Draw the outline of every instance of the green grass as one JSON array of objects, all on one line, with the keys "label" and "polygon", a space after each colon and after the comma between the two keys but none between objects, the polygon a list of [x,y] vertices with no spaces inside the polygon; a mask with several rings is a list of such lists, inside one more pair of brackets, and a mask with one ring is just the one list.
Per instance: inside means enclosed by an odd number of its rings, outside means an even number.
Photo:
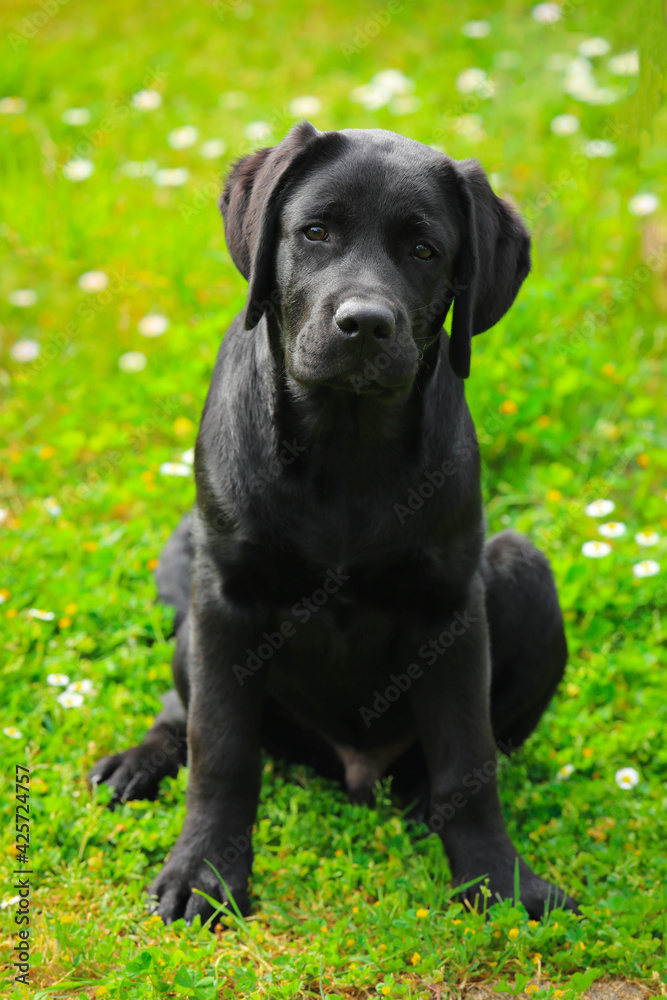
[{"label": "green grass", "polygon": [[[0,389],[3,397],[1,568],[2,727],[18,727],[21,738],[0,735],[4,764],[3,882],[0,899],[12,898],[14,764],[31,765],[32,983],[35,997],[438,997],[464,983],[539,980],[538,998],[559,988],[579,995],[594,977],[636,977],[658,996],[666,976],[667,692],[663,622],[667,544],[641,549],[633,535],[648,527],[667,537],[664,346],[667,133],[658,65],[666,43],[657,0],[638,5],[566,3],[559,24],[538,24],[524,5],[396,4],[381,8],[343,0],[318,4],[155,3],[66,4],[47,17],[40,6],[10,1],[4,6],[0,94],[25,98],[26,111],[1,117]],[[309,93],[319,97],[318,128],[384,126],[446,149],[454,158],[479,157],[498,190],[526,211],[535,241],[534,271],[507,319],[476,341],[468,396],[480,435],[490,532],[508,525],[528,533],[552,560],[568,625],[570,656],[565,683],[520,757],[503,766],[500,781],[510,832],[530,865],[577,896],[586,920],[558,912],[537,926],[508,902],[485,918],[450,902],[447,864],[435,836],[415,840],[384,790],[373,811],[348,804],[341,790],[307,772],[266,762],[257,829],[253,916],[219,936],[178,925],[167,930],[146,914],[143,891],[176,838],[183,816],[186,773],[166,784],[160,800],[110,811],[89,796],[84,775],[98,756],[139,740],[170,681],[170,611],[154,604],[153,561],[195,492],[191,478],[166,477],[158,469],[191,448],[219,340],[246,295],[226,251],[215,202],[222,172],[251,146],[243,131],[248,122],[268,121],[276,141],[293,120],[289,101]],[[598,84],[618,91],[615,103],[593,106],[565,94],[553,55],[573,57],[584,38],[608,38],[611,55],[592,59]],[[348,95],[386,67],[400,69],[413,80],[420,107],[366,110]],[[584,505],[597,498],[611,498],[626,529],[603,560],[585,558],[581,544],[600,536]],[[149,160],[191,171],[187,184],[173,189],[122,173],[124,162]],[[80,708],[63,708],[45,677],[56,671],[94,684]],[[499,85],[491,99],[460,95],[454,81],[468,67],[482,67]],[[640,23],[641,76],[613,76],[607,59],[635,46]],[[90,295],[76,287],[80,273],[99,267],[111,276],[108,291]],[[164,93],[162,107],[143,113],[128,105],[132,94],[149,85]],[[74,184],[61,171],[79,146],[96,171]],[[171,320],[165,336],[146,340],[136,325],[151,310]],[[173,151],[166,133],[186,123],[200,129],[195,147]],[[32,364],[14,361],[8,352],[20,337],[38,341],[42,356]],[[640,191],[662,196],[655,214],[634,216],[627,204]],[[579,132],[558,138],[549,123],[564,112],[579,117]],[[588,159],[580,150],[593,138],[615,142],[613,156]],[[130,350],[147,355],[144,372],[121,372],[117,359]],[[491,34],[471,40],[459,28],[472,17],[488,17]],[[220,160],[201,159],[199,143],[224,138],[229,152]],[[633,789],[619,789],[613,776],[623,766],[636,767],[641,779]],[[66,126],[60,114],[80,105],[91,111],[89,125]],[[16,288],[35,289],[39,301],[27,309],[8,304]],[[631,567],[646,557],[661,563],[661,574],[636,579]],[[30,617],[31,607],[53,612],[50,622]],[[2,940],[10,945],[11,906]]]}]

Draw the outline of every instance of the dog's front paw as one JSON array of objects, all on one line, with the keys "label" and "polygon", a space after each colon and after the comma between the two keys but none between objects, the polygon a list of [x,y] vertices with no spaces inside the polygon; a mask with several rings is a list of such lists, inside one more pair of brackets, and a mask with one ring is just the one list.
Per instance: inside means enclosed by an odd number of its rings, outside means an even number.
[{"label": "dog's front paw", "polygon": [[231,904],[225,887],[206,861],[210,861],[219,871],[220,859],[215,849],[206,849],[198,845],[191,848],[177,845],[169,859],[153,882],[149,890],[152,912],[157,913],[167,925],[181,918],[190,924],[198,914],[203,925],[218,912],[202,892],[222,904],[231,912],[236,912],[236,908],[245,916],[250,910],[246,879],[225,881],[235,905]]},{"label": "dog's front paw", "polygon": [[[565,891],[536,875],[522,859],[518,857],[519,871],[519,900],[525,907],[531,919],[540,919],[552,910],[560,908],[580,913],[577,904]],[[488,877],[488,888],[491,894],[490,904],[506,898],[516,901],[516,861],[514,867],[506,866],[498,871],[491,872]],[[473,906],[482,907],[482,883],[477,883],[461,893],[461,897]],[[457,882],[471,881],[461,877]]]}]

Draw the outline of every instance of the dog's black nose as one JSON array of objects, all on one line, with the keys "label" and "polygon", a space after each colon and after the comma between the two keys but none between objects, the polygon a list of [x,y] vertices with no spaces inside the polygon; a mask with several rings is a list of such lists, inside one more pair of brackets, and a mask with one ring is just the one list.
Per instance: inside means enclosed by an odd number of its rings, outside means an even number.
[{"label": "dog's black nose", "polygon": [[368,338],[372,337],[379,341],[386,340],[392,336],[395,330],[395,316],[389,307],[381,303],[358,298],[350,298],[342,303],[335,312],[334,321],[339,331],[349,337],[365,336]]}]

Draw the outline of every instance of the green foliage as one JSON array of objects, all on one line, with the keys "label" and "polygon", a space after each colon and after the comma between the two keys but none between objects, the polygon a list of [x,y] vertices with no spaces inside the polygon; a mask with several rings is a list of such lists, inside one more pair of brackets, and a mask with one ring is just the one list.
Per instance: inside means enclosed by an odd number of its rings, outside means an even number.
[{"label": "green foliage", "polygon": [[[527,5],[390,4],[380,9],[354,3],[131,3],[29,6],[8,0],[0,43],[0,94],[24,98],[26,110],[0,115],[1,162],[0,381],[4,435],[0,450],[2,635],[3,857],[12,865],[13,764],[31,764],[33,995],[132,998],[445,996],[462,982],[503,981],[507,990],[570,1000],[603,976],[643,979],[657,996],[666,972],[667,673],[664,668],[665,541],[642,549],[633,538],[641,529],[667,535],[664,364],[667,255],[664,183],[667,149],[659,53],[666,50],[659,2],[643,21],[633,5],[565,3],[558,24],[538,24]],[[250,122],[266,122],[273,142],[300,116],[289,102],[305,94],[319,97],[318,128],[384,127],[482,162],[496,189],[526,212],[534,237],[534,270],[507,318],[475,342],[468,397],[480,436],[490,532],[510,526],[531,536],[552,561],[568,626],[570,661],[561,691],[526,748],[501,770],[501,789],[512,838],[535,870],[573,892],[586,918],[556,912],[538,925],[509,902],[476,915],[452,900],[446,861],[435,836],[416,839],[384,791],[373,810],[351,805],[337,787],[302,770],[266,762],[255,842],[254,915],[215,935],[198,926],[165,928],[146,912],[144,890],[177,836],[184,813],[185,772],[167,783],[158,801],[106,810],[107,789],[90,796],[84,776],[97,757],[140,740],[169,684],[171,612],[154,603],[153,561],[194,494],[192,477],[164,476],[159,469],[191,449],[220,337],[244,301],[245,287],[225,249],[216,203],[222,173],[255,143],[244,131]],[[612,104],[592,104],[564,91],[565,67],[591,35],[610,40],[611,53],[590,59],[597,86],[614,90]],[[370,111],[350,99],[351,91],[390,67],[414,80],[414,91]],[[583,508],[597,498],[611,499],[626,530],[601,560],[581,554],[602,523]],[[627,32],[640,21],[641,75],[614,76],[607,60],[633,47]],[[57,672],[93,685],[79,707],[64,707],[46,677]],[[483,69],[498,87],[493,96],[456,90],[457,75],[471,67]],[[185,185],[165,188],[127,163],[189,169]],[[110,276],[107,290],[87,294],[76,285],[80,274],[96,268]],[[141,337],[137,323],[151,311],[169,317],[163,337]],[[172,149],[166,134],[184,124],[200,130],[194,147]],[[89,179],[71,182],[62,168],[77,155],[95,164]],[[637,193],[662,194],[662,205],[644,217],[628,209]],[[162,106],[142,113],[129,100],[146,87],[163,93]],[[22,363],[9,353],[22,338],[40,344],[40,358]],[[576,114],[579,131],[556,136],[549,123],[559,114]],[[119,356],[140,350],[147,358],[144,371],[121,371]],[[218,137],[228,146],[222,159],[202,159],[200,143]],[[489,35],[470,39],[459,30],[467,20],[487,17]],[[37,304],[23,309],[7,301],[15,289],[35,289]],[[92,115],[86,126],[67,125],[61,113],[84,105]],[[647,557],[662,565],[658,575],[636,577],[632,567]],[[619,788],[614,774],[627,765],[639,773],[637,785]],[[611,156],[584,155],[592,139],[615,143]],[[54,614],[49,621],[29,615],[34,607]],[[8,877],[0,899],[13,896]]]}]

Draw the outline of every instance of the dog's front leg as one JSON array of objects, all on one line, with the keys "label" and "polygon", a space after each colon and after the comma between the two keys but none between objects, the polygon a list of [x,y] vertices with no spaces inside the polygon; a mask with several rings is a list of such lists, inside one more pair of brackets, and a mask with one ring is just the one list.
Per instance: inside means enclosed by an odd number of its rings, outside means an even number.
[{"label": "dog's front leg", "polygon": [[253,620],[236,614],[223,599],[214,569],[198,560],[194,570],[191,624],[190,701],[188,715],[188,735],[190,766],[187,794],[187,813],[183,829],[166,863],[149,890],[157,900],[155,908],[167,924],[183,916],[189,923],[199,913],[203,922],[212,916],[214,909],[197,889],[222,902],[228,902],[225,889],[207,861],[216,868],[243,914],[249,910],[247,885],[252,863],[251,835],[259,796],[261,769],[259,730],[266,668],[249,678],[236,675],[233,665],[243,663],[248,649],[256,646],[262,631]]},{"label": "dog's front leg", "polygon": [[[506,831],[497,788],[497,758],[490,720],[489,699],[490,670],[488,637],[481,580],[474,580],[466,609],[454,617],[440,634],[429,638],[428,647],[437,658],[410,691],[419,734],[427,759],[431,786],[430,827],[439,833],[449,860],[455,886],[488,876],[491,901],[514,897],[517,866],[520,898],[533,919],[541,917],[545,910],[560,905],[576,909],[576,905],[564,892],[537,876],[519,856]],[[479,883],[465,891],[465,898],[474,903],[481,893]]]}]

